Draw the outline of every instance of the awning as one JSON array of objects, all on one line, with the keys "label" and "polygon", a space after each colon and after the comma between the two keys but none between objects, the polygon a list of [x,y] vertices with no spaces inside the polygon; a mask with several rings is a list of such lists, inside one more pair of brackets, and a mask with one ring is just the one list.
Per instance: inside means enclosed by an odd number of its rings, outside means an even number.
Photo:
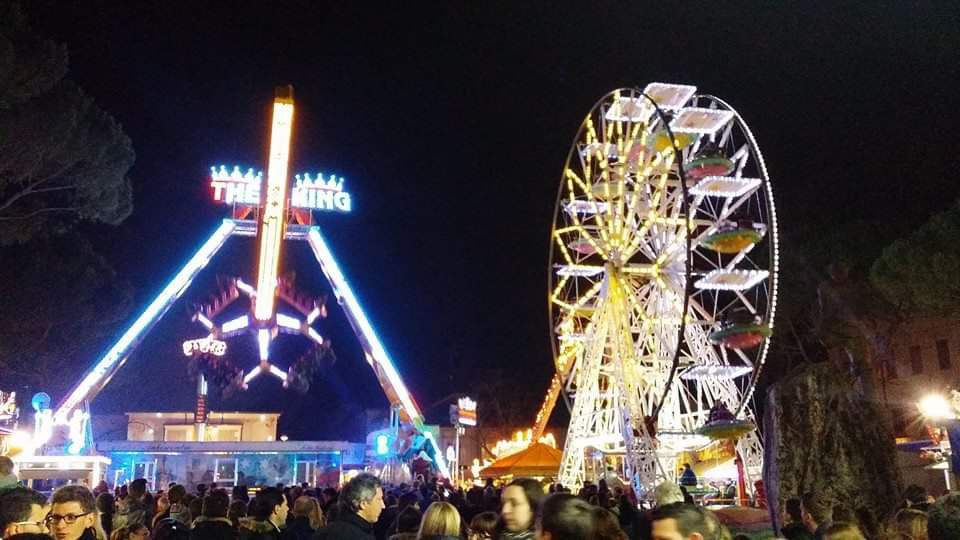
[{"label": "awning", "polygon": [[496,478],[505,476],[524,477],[555,477],[558,473],[562,457],[561,451],[546,444],[537,442],[520,451],[501,458],[495,461],[488,466],[480,470],[480,478]]}]

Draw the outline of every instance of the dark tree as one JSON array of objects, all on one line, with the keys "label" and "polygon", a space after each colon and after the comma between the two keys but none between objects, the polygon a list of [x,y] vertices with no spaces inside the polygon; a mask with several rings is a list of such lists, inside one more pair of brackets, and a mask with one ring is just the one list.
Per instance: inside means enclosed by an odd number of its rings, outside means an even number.
[{"label": "dark tree", "polygon": [[960,229],[960,207],[956,206],[932,217],[928,221],[911,233],[891,243],[873,265],[870,272],[870,280],[890,302],[909,306],[917,313],[936,313],[942,315],[955,315],[960,307]]},{"label": "dark tree", "polygon": [[66,47],[39,38],[31,32],[22,13],[15,3],[0,0],[0,245],[24,242],[36,237],[62,233],[79,221],[118,224],[132,212],[132,192],[127,173],[135,160],[130,140],[117,122],[78,87],[64,77],[67,67]]},{"label": "dark tree", "polygon": [[45,390],[56,396],[70,387],[116,332],[130,308],[131,292],[106,261],[95,253],[88,242],[74,235],[32,242],[29,246],[10,246],[4,249],[4,260],[16,260],[19,264],[0,264],[0,296],[3,300],[0,312],[0,387]]}]

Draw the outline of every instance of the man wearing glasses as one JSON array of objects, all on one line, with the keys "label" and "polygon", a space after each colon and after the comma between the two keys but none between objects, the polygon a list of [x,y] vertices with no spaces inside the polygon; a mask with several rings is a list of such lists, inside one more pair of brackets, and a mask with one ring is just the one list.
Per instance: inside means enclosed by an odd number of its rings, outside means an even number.
[{"label": "man wearing glasses", "polygon": [[16,487],[0,491],[0,537],[6,539],[18,534],[29,533],[47,533],[45,518],[49,510],[45,496],[35,490],[23,487]]},{"label": "man wearing glasses", "polygon": [[60,488],[53,494],[51,509],[47,519],[47,523],[51,533],[58,540],[96,540],[97,536],[94,527],[97,517],[95,506],[95,499],[88,488],[78,485],[69,485]]}]

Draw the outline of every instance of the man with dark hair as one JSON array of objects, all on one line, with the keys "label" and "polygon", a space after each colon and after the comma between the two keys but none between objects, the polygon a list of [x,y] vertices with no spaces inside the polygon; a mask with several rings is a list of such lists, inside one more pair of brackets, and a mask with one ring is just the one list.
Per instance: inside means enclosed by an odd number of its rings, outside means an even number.
[{"label": "man with dark hair", "polygon": [[14,487],[0,492],[0,538],[9,538],[14,535],[25,533],[48,533],[45,519],[49,509],[46,498],[40,493],[32,489],[21,487]]},{"label": "man with dark hair", "polygon": [[336,520],[327,527],[317,531],[314,536],[314,540],[374,540],[374,526],[385,506],[383,498],[383,491],[379,479],[371,474],[361,473],[351,480],[343,489],[339,497],[339,503],[343,506],[342,511]]},{"label": "man with dark hair", "polygon": [[571,494],[556,493],[545,498],[540,509],[541,515],[537,523],[536,538],[543,540],[585,540],[595,537],[595,511],[600,509]]},{"label": "man with dark hair", "polygon": [[954,540],[960,538],[960,494],[954,493],[942,497],[932,504],[929,509],[928,516],[928,540]]},{"label": "man with dark hair", "polygon": [[50,513],[47,517],[48,525],[56,540],[96,540],[97,536],[94,528],[97,517],[94,497],[91,491],[82,485],[68,485],[58,489],[53,495]]},{"label": "man with dark hair", "polygon": [[801,497],[802,519],[804,524],[809,532],[814,536],[815,540],[823,540],[826,529],[830,526],[832,517],[832,510],[815,492],[807,492]]},{"label": "man with dark hair", "polygon": [[113,531],[123,527],[130,527],[136,525],[143,525],[149,527],[152,522],[152,516],[145,502],[145,498],[147,489],[147,481],[141,477],[130,482],[128,487],[127,496],[121,499],[117,504],[117,510],[113,520]]},{"label": "man with dark hair", "polygon": [[239,535],[240,540],[279,540],[282,536],[280,526],[286,523],[289,508],[286,499],[281,491],[275,488],[265,488],[257,493],[250,505],[250,520],[241,521]]},{"label": "man with dark hair", "polygon": [[812,536],[807,530],[802,519],[801,499],[797,498],[791,498],[786,501],[785,510],[787,522],[781,529],[782,536],[787,540],[812,540]]},{"label": "man with dark hair", "polygon": [[231,521],[227,518],[230,501],[225,491],[215,490],[204,496],[201,516],[195,521],[190,535],[191,539],[202,540],[235,540],[239,537],[232,525]]},{"label": "man with dark hair", "polygon": [[652,540],[716,540],[718,531],[716,522],[708,516],[707,511],[699,506],[682,503],[675,503],[656,508],[651,512],[652,528]]}]

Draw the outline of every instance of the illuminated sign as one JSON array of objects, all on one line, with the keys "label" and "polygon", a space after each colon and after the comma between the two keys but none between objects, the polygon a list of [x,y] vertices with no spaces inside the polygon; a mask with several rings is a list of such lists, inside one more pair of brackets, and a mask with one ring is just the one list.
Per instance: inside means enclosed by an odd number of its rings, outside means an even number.
[{"label": "illuminated sign", "polygon": [[386,456],[389,452],[389,445],[390,441],[388,435],[384,434],[378,434],[375,439],[375,451],[378,456]]},{"label": "illuminated sign", "polygon": [[182,345],[184,356],[191,356],[194,354],[211,354],[217,356],[224,356],[227,346],[225,342],[208,337],[206,338],[197,339],[185,341]]},{"label": "illuminated sign", "polygon": [[468,426],[477,426],[477,406],[476,402],[468,397],[463,397],[458,399],[457,408],[458,417],[457,418],[457,423]]},{"label": "illuminated sign", "polygon": [[[326,177],[322,172],[312,176],[311,174],[296,175],[289,198],[290,208],[348,213],[352,210],[351,195],[343,189],[345,179],[332,174]],[[249,169],[244,173],[238,166],[229,171],[225,166],[211,167],[211,185],[214,200],[226,204],[248,206],[259,206],[261,202],[261,192],[263,180],[263,173]]]}]

